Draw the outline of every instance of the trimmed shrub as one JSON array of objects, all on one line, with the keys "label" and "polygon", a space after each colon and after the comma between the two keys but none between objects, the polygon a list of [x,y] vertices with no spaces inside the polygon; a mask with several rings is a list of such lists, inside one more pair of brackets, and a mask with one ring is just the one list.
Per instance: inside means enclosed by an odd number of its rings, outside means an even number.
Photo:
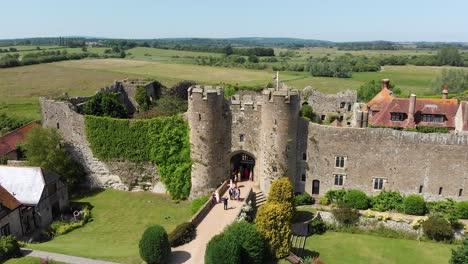
[{"label": "trimmed shrub", "polygon": [[468,237],[465,237],[462,245],[458,248],[452,251],[451,260],[450,258],[449,264],[464,264],[468,263]]},{"label": "trimmed shrub", "polygon": [[312,234],[321,234],[325,233],[326,229],[326,224],[322,221],[316,220],[312,220],[310,224]]},{"label": "trimmed shrub", "polygon": [[193,240],[194,237],[196,232],[196,226],[189,222],[185,222],[180,224],[168,235],[168,239],[171,247],[174,247],[182,245],[187,243]]},{"label": "trimmed shrub", "polygon": [[323,196],[324,197],[320,197],[319,202],[321,205],[329,205],[330,203],[329,199],[327,197]]},{"label": "trimmed shrub", "polygon": [[294,189],[292,184],[288,177],[283,177],[279,179],[274,181],[273,182],[268,195],[267,202],[280,203],[286,203],[292,206],[294,206]]},{"label": "trimmed shrub", "polygon": [[424,214],[426,210],[426,204],[423,197],[418,195],[410,195],[406,197],[405,196],[403,203],[404,214],[417,215],[424,215]]},{"label": "trimmed shrub", "polygon": [[158,225],[154,225],[147,228],[144,232],[139,242],[139,249],[140,257],[149,264],[158,264],[167,263],[167,260],[171,252],[171,248],[169,243],[168,236],[165,230],[162,226]]},{"label": "trimmed shrub", "polygon": [[353,209],[343,204],[339,204],[338,208],[333,209],[332,212],[336,220],[342,225],[349,226],[353,225],[357,223],[359,219],[359,211],[355,209]]},{"label": "trimmed shrub", "polygon": [[315,199],[307,193],[306,192],[302,194],[300,194],[295,196],[294,201],[296,206],[305,205],[311,205],[315,203]]},{"label": "trimmed shrub", "polygon": [[241,248],[239,244],[235,240],[225,239],[225,233],[220,234],[216,235],[208,242],[205,253],[205,264],[236,264],[240,263]]},{"label": "trimmed shrub", "polygon": [[451,223],[455,223],[460,219],[458,211],[456,207],[457,203],[452,199],[448,198],[445,200],[433,202],[429,202],[426,204],[427,210],[428,210],[430,214],[439,214],[441,215],[447,220]]},{"label": "trimmed shrub", "polygon": [[343,202],[348,206],[352,208],[364,210],[369,208],[369,199],[365,193],[359,190],[350,190],[344,195],[343,199]]},{"label": "trimmed shrub", "polygon": [[258,210],[255,222],[257,229],[263,236],[268,243],[269,251],[277,258],[281,258],[287,255],[291,247],[291,243],[290,239],[292,234],[290,226],[293,216],[293,211],[288,204],[284,203],[267,202],[267,203],[261,206]]},{"label": "trimmed shrub", "polygon": [[224,230],[225,239],[231,240],[239,243],[241,248],[240,263],[248,263],[259,264],[263,263],[263,259],[265,254],[265,241],[263,237],[257,230],[255,226],[245,221],[241,221],[230,225]]},{"label": "trimmed shrub", "polygon": [[208,196],[205,196],[192,200],[191,205],[191,210],[192,214],[193,214],[197,213],[200,208],[204,206],[203,205],[211,198]]},{"label": "trimmed shrub", "polygon": [[456,204],[456,208],[458,213],[458,216],[463,219],[468,219],[468,201],[463,201]]},{"label": "trimmed shrub", "polygon": [[427,221],[425,221],[422,225],[425,235],[432,239],[437,240],[435,241],[451,240],[453,237],[453,231],[451,226],[449,222],[443,218],[439,216],[430,216]]},{"label": "trimmed shrub", "polygon": [[12,257],[16,257],[20,255],[20,249],[19,245],[17,241],[13,236],[9,235],[10,236],[1,236],[0,239],[0,260],[4,261]]},{"label": "trimmed shrub", "polygon": [[403,198],[399,192],[393,191],[387,191],[383,190],[377,195],[371,198],[371,200],[372,208],[377,211],[383,211],[396,210],[401,211],[403,207]]},{"label": "trimmed shrub", "polygon": [[328,199],[329,203],[335,203],[335,204],[339,203],[343,201],[343,198],[346,193],[346,190],[342,189],[337,189],[339,190],[330,190],[326,192],[325,197]]}]

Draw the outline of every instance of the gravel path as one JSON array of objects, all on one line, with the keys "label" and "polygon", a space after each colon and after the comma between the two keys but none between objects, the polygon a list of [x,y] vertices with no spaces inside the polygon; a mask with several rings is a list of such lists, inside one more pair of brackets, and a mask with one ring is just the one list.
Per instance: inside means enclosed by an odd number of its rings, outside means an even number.
[{"label": "gravel path", "polygon": [[39,257],[37,258],[47,259],[51,259],[57,261],[73,264],[116,264],[118,263],[104,261],[85,258],[54,253],[23,248],[22,247],[21,252],[24,256]]}]

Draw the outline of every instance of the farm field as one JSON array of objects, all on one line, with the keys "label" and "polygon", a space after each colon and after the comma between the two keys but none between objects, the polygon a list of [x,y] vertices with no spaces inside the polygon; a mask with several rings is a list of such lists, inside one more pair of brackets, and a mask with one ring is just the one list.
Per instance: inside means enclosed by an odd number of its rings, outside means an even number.
[{"label": "farm field", "polygon": [[[451,250],[458,246],[432,242],[421,242],[410,240],[396,239],[365,235],[333,232],[327,232],[322,235],[314,235],[308,238],[305,247],[311,254],[319,254],[320,259],[325,263],[346,263],[353,264],[370,263],[389,264],[400,263],[415,264],[422,263],[429,264],[448,263],[451,255]],[[280,264],[290,263],[281,259]]]},{"label": "farm field", "polygon": [[[245,86],[262,86],[272,81],[273,71],[269,70],[255,70],[206,66],[159,61],[152,61],[121,59],[84,59],[86,60],[67,61],[11,68],[0,69],[0,93],[5,96],[0,97],[0,113],[5,112],[9,114],[36,119],[40,119],[40,113],[38,97],[43,96],[55,97],[66,92],[71,96],[82,96],[95,94],[96,90],[109,84],[115,80],[127,78],[153,78],[159,80],[166,86],[170,86],[181,80],[194,80],[202,84],[213,85],[227,83]],[[370,80],[379,80],[385,78],[390,78],[392,82],[402,89],[404,96],[414,92],[418,95],[432,95],[431,84],[443,67],[393,66],[385,66],[381,72],[361,73],[353,73],[353,77],[348,79],[321,77],[312,77],[308,72],[280,72],[280,80],[291,86],[301,89],[310,85],[325,93],[335,93],[347,89],[356,90],[364,83]]]},{"label": "farm field", "polygon": [[138,250],[138,242],[145,228],[154,224],[161,224],[169,234],[178,224],[188,220],[191,216],[190,204],[187,200],[176,204],[168,196],[142,192],[133,193],[108,189],[97,194],[79,200],[77,201],[89,203],[94,207],[92,211],[93,221],[80,228],[42,244],[30,244],[30,248],[52,252],[96,259],[107,260],[122,263],[141,263]]}]

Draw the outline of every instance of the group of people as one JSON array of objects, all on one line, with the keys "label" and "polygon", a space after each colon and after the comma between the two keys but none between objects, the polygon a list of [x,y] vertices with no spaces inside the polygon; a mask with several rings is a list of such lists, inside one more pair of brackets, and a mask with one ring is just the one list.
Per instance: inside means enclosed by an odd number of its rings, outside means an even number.
[{"label": "group of people", "polygon": [[[222,201],[224,206],[224,210],[228,210],[228,200],[236,200],[240,201],[240,189],[237,185],[237,182],[247,178],[251,181],[253,181],[253,172],[248,169],[249,168],[243,168],[241,165],[238,170],[234,170],[230,178],[229,188],[228,192],[229,196],[229,199],[227,196],[222,198]],[[212,195],[212,200],[216,203],[220,203],[221,199],[220,195],[218,191],[217,191]]]},{"label": "group of people", "polygon": [[238,169],[234,169],[232,174],[231,179],[235,181],[235,182],[245,180],[243,179],[248,179],[251,181],[253,181],[253,171],[248,169],[247,167],[245,168],[242,167],[242,165],[238,167],[240,168]]}]

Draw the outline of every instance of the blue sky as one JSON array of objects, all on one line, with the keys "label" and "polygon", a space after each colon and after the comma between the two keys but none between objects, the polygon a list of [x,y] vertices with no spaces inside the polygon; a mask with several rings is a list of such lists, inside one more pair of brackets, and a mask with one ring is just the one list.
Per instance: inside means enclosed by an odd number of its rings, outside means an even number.
[{"label": "blue sky", "polygon": [[282,0],[233,0],[229,1],[221,0],[132,0],[82,0],[78,1],[56,0],[15,0],[1,2],[0,29],[0,38],[10,38],[52,36],[68,36],[73,35],[118,38],[210,37],[233,37],[250,36],[273,37],[291,37],[340,41],[378,40],[411,41],[423,40],[432,41],[468,41],[468,0],[404,0]]}]

